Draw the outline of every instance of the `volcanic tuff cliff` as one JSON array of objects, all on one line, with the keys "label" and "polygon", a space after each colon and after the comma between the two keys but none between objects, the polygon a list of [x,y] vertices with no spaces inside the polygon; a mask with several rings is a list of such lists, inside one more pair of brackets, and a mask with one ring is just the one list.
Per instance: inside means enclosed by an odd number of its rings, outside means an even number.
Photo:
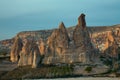
[{"label": "volcanic tuff cliff", "polygon": [[[33,68],[37,67],[40,63],[48,64],[65,63],[72,63],[76,62],[89,63],[99,63],[99,57],[101,54],[104,55],[108,55],[116,57],[117,53],[116,50],[120,45],[120,25],[118,25],[107,27],[86,27],[85,17],[84,13],[83,15],[82,13],[78,19],[78,23],[76,26],[72,27],[66,29],[66,28],[63,22],[60,24],[58,29],[50,30],[32,31],[27,31],[21,32],[14,37],[13,45],[11,51],[11,61],[14,62],[18,61],[18,65],[20,66],[27,65],[32,65]],[[110,53],[110,49],[113,49],[113,53],[112,50]]]},{"label": "volcanic tuff cliff", "polygon": [[[49,64],[64,63],[68,63],[81,62],[85,63],[94,62],[98,60],[93,60],[99,56],[99,55],[95,53],[94,54],[92,43],[90,42],[90,38],[88,30],[86,26],[85,17],[84,13],[83,15],[82,13],[81,15],[78,19],[78,24],[77,24],[75,29],[73,30],[73,34],[71,34],[71,39],[69,38],[67,30],[63,22],[59,25],[59,29],[53,30],[53,31],[50,36],[49,34],[46,38],[46,34],[43,36],[37,36],[36,33],[31,35],[30,33],[26,38],[26,36],[22,36],[18,35],[17,36],[13,45],[11,52],[11,61],[15,62],[19,60],[18,65],[20,66],[27,65],[31,65],[36,68],[40,61],[41,62],[45,64]],[[44,56],[43,60],[42,58],[41,60],[43,54]]]}]

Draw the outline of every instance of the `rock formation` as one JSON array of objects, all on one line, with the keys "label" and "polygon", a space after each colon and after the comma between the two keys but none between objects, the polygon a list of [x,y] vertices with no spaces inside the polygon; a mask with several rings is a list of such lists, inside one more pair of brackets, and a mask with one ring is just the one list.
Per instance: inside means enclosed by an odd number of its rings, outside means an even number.
[{"label": "rock formation", "polygon": [[45,51],[45,48],[43,43],[41,41],[40,46],[40,50],[38,44],[36,42],[33,38],[29,39],[25,38],[26,39],[22,39],[17,36],[15,39],[15,41],[12,48],[11,53],[11,61],[13,62],[17,62],[18,60],[18,66],[21,66],[30,65],[34,68],[36,68],[39,64],[41,62],[40,59],[41,61],[41,56],[44,55]]},{"label": "rock formation", "polygon": [[78,23],[74,31],[73,32],[73,39],[76,46],[77,47],[83,46],[85,44],[83,42],[85,37],[89,37],[86,35],[89,35],[84,32],[87,32],[86,28],[85,30],[83,29],[87,27],[86,26],[85,17],[84,13],[83,15],[82,13],[78,19]]},{"label": "rock formation", "polygon": [[10,56],[10,60],[13,62],[15,62],[19,60],[18,57],[19,59],[19,54],[22,49],[23,43],[22,45],[22,40],[18,37],[16,37],[14,41],[14,43],[11,50]]},{"label": "rock formation", "polygon": [[107,38],[106,44],[107,42],[107,47],[106,45],[103,51],[104,51],[104,54],[111,56],[109,57],[114,57],[114,58],[119,56],[116,55],[118,55],[117,51],[118,47],[118,44],[116,38],[117,40],[119,36],[118,35],[117,31],[113,32],[108,32],[107,36],[106,40]]},{"label": "rock formation", "polygon": [[108,52],[107,49],[112,45],[111,50],[114,49],[113,51],[116,55],[116,52],[115,52],[118,45],[119,43],[120,45],[120,27],[115,27],[113,30],[113,27],[99,27],[93,28],[95,27],[89,27],[89,29],[86,25],[85,19],[85,15],[83,14],[82,13],[78,19],[78,24],[75,26],[70,28],[66,28],[63,22],[61,23],[60,24],[58,29],[50,30],[46,30],[36,31],[20,32],[15,38],[11,51],[11,61],[13,62],[17,62],[18,60],[18,64],[19,66],[30,65],[34,68],[35,68],[42,63],[45,64],[67,63],[72,63],[79,62],[87,64],[85,63],[99,63],[99,53],[101,53],[105,52],[106,55]]},{"label": "rock formation", "polygon": [[69,39],[68,34],[63,22],[59,25],[59,29],[55,30],[52,34],[48,39],[47,44],[48,42],[48,47],[51,48],[62,48],[60,49],[64,48],[63,49],[68,47],[69,45]]},{"label": "rock formation", "polygon": [[45,44],[43,40],[40,40],[38,46],[39,46],[39,50],[41,55],[45,55],[46,51],[46,48]]},{"label": "rock formation", "polygon": [[86,27],[85,14],[81,14],[78,19],[78,26],[80,26],[84,29]]},{"label": "rock formation", "polygon": [[[92,38],[91,36],[92,42],[95,48],[99,50],[102,56],[107,57],[112,57],[117,58],[118,54],[117,50],[118,48],[119,46],[120,48],[120,39],[119,32],[120,28],[118,24],[116,28],[115,25],[113,29],[113,27],[109,27],[103,28],[104,27],[99,27],[99,29],[98,30],[100,31],[95,30],[94,29],[94,33],[92,33]],[[96,29],[98,28],[93,28]]]},{"label": "rock formation", "polygon": [[9,54],[10,52],[12,44],[13,46],[14,39],[8,39],[0,41],[0,52],[4,52],[8,54],[6,55],[11,55]]},{"label": "rock formation", "polygon": [[40,56],[41,58],[40,53],[38,46],[35,42],[34,40],[29,40],[25,39],[24,42],[24,44],[20,53],[20,58],[18,64],[19,66],[28,65],[32,65],[33,68],[36,68],[38,65],[40,61]]},{"label": "rock formation", "polygon": [[96,57],[97,59],[97,57],[94,52],[93,49],[93,47],[91,43],[88,31],[86,27],[85,17],[84,13],[83,15],[82,13],[78,19],[78,23],[74,30],[72,35],[73,37],[72,39],[71,37],[71,41],[68,35],[67,31],[63,23],[63,22],[59,25],[59,29],[56,29],[48,39],[47,43],[48,47],[48,53],[46,53],[44,61],[44,63],[55,63],[53,64],[61,62],[64,63],[70,63],[79,62],[88,63],[92,61],[95,62],[93,59],[96,59],[93,57]]},{"label": "rock formation", "polygon": [[[73,32],[73,37],[74,43],[76,47],[76,49],[77,47],[79,51],[77,51],[81,53],[78,53],[83,56],[84,56],[85,61],[83,62],[88,62],[86,63],[93,61],[91,62],[95,61],[92,59],[96,59],[94,58],[98,56],[95,56],[95,54],[93,50],[94,49],[92,44],[91,41],[87,27],[86,28],[85,15],[83,14],[82,13],[78,19],[78,23],[74,31]],[[82,51],[84,54],[81,54]],[[81,52],[80,51],[81,49]]]},{"label": "rock formation", "polygon": [[71,39],[69,39],[67,31],[63,22],[59,25],[59,29],[54,30],[51,36],[49,37],[48,38],[47,44],[48,46],[47,50],[49,50],[46,52],[49,52],[45,55],[52,55],[50,56],[49,57],[48,59],[47,56],[45,59],[47,60],[46,64],[47,63],[49,62],[49,58],[52,58],[51,59],[52,62],[49,63],[51,63],[56,60],[53,60],[58,57],[60,57],[60,55],[64,53],[62,52],[67,49],[69,45],[69,40]]},{"label": "rock formation", "polygon": [[21,66],[30,65],[34,68],[35,68],[43,61],[41,61],[43,57],[46,52],[46,48],[45,44],[47,44],[43,41],[46,41],[48,36],[51,34],[52,30],[51,31],[47,30],[49,31],[42,31],[38,32],[40,31],[34,32],[29,31],[27,32],[22,32],[18,34],[17,35],[15,38],[14,43],[13,43],[10,55],[11,55],[10,58],[11,61],[14,62],[18,62],[18,66]]}]

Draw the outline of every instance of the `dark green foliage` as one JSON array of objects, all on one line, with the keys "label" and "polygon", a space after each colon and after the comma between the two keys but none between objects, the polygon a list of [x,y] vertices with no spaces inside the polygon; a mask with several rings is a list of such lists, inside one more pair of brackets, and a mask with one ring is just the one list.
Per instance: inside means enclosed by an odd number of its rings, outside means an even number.
[{"label": "dark green foliage", "polygon": [[85,68],[85,72],[86,70],[88,73],[92,71],[92,68],[93,67],[89,66]]},{"label": "dark green foliage", "polygon": [[112,58],[111,57],[107,57],[107,58],[103,56],[100,56],[100,59],[103,63],[104,64],[108,66],[111,66],[112,64]]},{"label": "dark green foliage", "polygon": [[25,78],[29,79],[33,79],[46,78],[51,78],[64,77],[71,76],[73,72],[73,68],[72,67],[67,65],[68,66],[59,66],[61,67],[57,66],[53,66],[49,65],[51,66],[46,65],[48,66],[43,65],[39,68],[30,68],[30,66],[20,67],[14,70],[9,72],[4,76],[3,75],[2,79],[23,79],[21,78],[27,79]]},{"label": "dark green foliage", "polygon": [[3,75],[2,79],[21,79],[23,75],[27,74],[30,69],[30,67],[26,66],[27,67],[22,68],[24,67],[20,67],[14,70],[9,72],[4,76]]},{"label": "dark green foliage", "polygon": [[6,56],[7,53],[9,53],[5,50],[0,50],[0,55],[2,55]]},{"label": "dark green foliage", "polygon": [[111,66],[112,64],[112,60],[105,60],[103,63],[108,66]]}]

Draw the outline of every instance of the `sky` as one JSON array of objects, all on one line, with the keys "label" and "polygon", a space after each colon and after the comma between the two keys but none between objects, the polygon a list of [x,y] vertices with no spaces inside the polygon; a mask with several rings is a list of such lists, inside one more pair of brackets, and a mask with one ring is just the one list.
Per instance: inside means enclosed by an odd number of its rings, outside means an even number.
[{"label": "sky", "polygon": [[120,0],[0,0],[0,40],[8,39],[13,37],[18,33],[22,31],[26,31],[39,30],[57,28],[59,24],[59,23],[63,21],[66,27],[72,26],[77,24],[77,19],[81,13],[83,13],[87,16],[86,17],[87,26],[104,26],[120,24]]}]

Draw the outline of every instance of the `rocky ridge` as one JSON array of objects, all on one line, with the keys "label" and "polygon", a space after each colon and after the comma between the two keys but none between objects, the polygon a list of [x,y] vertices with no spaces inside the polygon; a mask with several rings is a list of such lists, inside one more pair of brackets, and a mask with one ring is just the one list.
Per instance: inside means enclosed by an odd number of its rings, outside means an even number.
[{"label": "rocky ridge", "polygon": [[[18,66],[29,65],[35,65],[36,68],[39,62],[45,63],[43,64],[49,64],[66,63],[70,63],[81,62],[85,63],[96,62],[92,59],[96,59],[94,58],[98,56],[96,55],[95,57],[95,54],[93,50],[93,47],[90,41],[90,38],[89,33],[87,29],[85,20],[85,16],[86,15],[82,14],[81,15],[78,19],[78,24],[77,24],[75,29],[73,30],[73,34],[70,36],[72,36],[71,41],[68,35],[67,29],[66,28],[63,22],[59,25],[59,29],[54,30],[50,36],[49,35],[47,39],[45,39],[45,37],[38,38],[34,37],[36,34],[32,34],[33,36],[28,35],[26,39],[23,35],[22,38],[24,37],[24,39],[20,39],[22,40],[22,45],[20,40],[19,42],[19,39],[16,39],[18,40],[14,42],[15,46],[13,44],[13,49],[11,51],[11,60],[14,62],[19,60]],[[15,59],[14,61],[14,58],[13,54],[18,54],[15,57],[20,57],[20,59]],[[41,54],[45,55],[42,61],[40,61]],[[41,44],[38,40],[40,39],[44,45],[39,45],[40,44]],[[41,46],[38,49],[38,45]],[[21,38],[20,35],[19,38]],[[36,47],[33,46],[36,45]],[[36,52],[33,51],[35,50]],[[35,44],[32,44],[33,43]]]},{"label": "rocky ridge", "polygon": [[[33,31],[21,32],[14,37],[14,42],[11,51],[11,61],[13,62],[17,62],[18,60],[18,65],[21,66],[28,65],[32,65],[33,68],[37,67],[40,63],[47,64],[68,63],[72,63],[79,62],[86,64],[93,63],[99,63],[99,56],[102,54],[108,55],[116,57],[117,53],[116,50],[120,45],[120,26],[118,25],[113,26],[109,27],[86,27],[85,17],[84,13],[83,15],[82,13],[78,19],[78,23],[76,26],[68,28],[66,28],[63,22],[61,23],[60,24],[58,29],[50,30]],[[109,53],[110,49],[114,49],[113,52]]]},{"label": "rocky ridge", "polygon": [[11,50],[11,48],[14,42],[14,39],[6,39],[8,40],[4,40],[0,41],[0,55],[5,54],[9,56],[9,54]]}]

